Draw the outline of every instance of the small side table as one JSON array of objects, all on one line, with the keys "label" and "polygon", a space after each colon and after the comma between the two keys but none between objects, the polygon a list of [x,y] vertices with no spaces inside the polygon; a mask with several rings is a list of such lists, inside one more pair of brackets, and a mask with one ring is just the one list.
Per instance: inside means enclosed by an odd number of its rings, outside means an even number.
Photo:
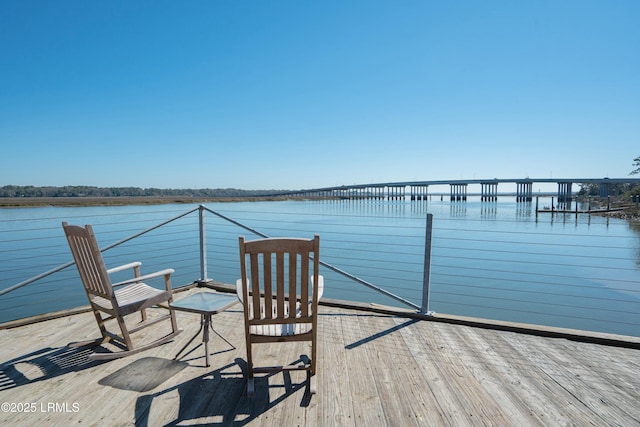
[{"label": "small side table", "polygon": [[237,348],[218,333],[211,325],[211,316],[227,309],[239,302],[236,296],[211,292],[199,292],[191,295],[179,300],[173,302],[169,305],[175,310],[201,314],[201,323],[198,331],[176,355],[174,361],[199,334],[203,330],[203,339],[205,350],[206,367],[210,367],[208,346],[209,338],[209,328],[232,347]]}]

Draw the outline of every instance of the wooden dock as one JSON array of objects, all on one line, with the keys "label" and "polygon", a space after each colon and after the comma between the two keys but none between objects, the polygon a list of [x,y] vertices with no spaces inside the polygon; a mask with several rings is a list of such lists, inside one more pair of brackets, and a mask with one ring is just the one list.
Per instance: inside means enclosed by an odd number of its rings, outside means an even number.
[{"label": "wooden dock", "polygon": [[[428,321],[351,309],[321,306],[319,320],[318,394],[311,396],[306,392],[305,373],[276,374],[256,381],[256,396],[248,400],[242,371],[246,359],[240,306],[236,306],[212,318],[216,330],[237,347],[233,348],[212,333],[210,368],[204,367],[204,350],[202,344],[175,362],[172,357],[198,331],[199,319],[196,314],[177,312],[179,325],[185,331],[171,343],[131,357],[109,361],[90,361],[88,347],[73,347],[70,343],[98,337],[98,330],[92,314],[84,313],[0,331],[0,425],[125,425],[146,426],[177,425],[370,426],[479,426],[640,425],[640,350],[440,322]],[[265,345],[256,357],[263,360],[283,355],[287,362],[296,360],[306,349],[295,343],[288,347]]]}]

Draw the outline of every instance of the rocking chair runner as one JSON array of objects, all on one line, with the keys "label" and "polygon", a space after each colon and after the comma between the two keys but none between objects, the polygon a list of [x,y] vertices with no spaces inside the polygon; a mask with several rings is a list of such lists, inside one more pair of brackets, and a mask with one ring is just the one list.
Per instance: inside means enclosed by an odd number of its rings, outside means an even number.
[{"label": "rocking chair runner", "polygon": [[[241,277],[237,282],[238,297],[244,306],[244,317],[247,357],[247,393],[250,398],[254,393],[254,374],[286,370],[308,370],[309,390],[312,395],[316,393],[317,318],[319,301],[323,290],[323,277],[319,275],[319,235],[311,239],[271,238],[245,242],[243,237],[239,237]],[[309,361],[284,366],[262,367],[255,367],[253,363],[252,345],[259,343],[288,342],[291,341],[311,341],[311,356]]]},{"label": "rocking chair runner", "polygon": [[[63,222],[62,224],[81,279],[104,341],[114,340],[126,347],[125,351],[109,353],[94,353],[88,357],[94,360],[102,360],[128,356],[157,346],[169,341],[183,330],[178,329],[174,311],[169,308],[169,313],[154,319],[147,319],[146,309],[155,305],[172,302],[172,291],[170,277],[174,270],[168,269],[140,276],[140,262],[134,262],[107,270],[105,265],[91,225],[84,227],[72,225]],[[131,334],[168,318],[171,323],[172,332],[150,343],[135,347],[131,338]],[[134,278],[112,284],[108,274],[133,268]],[[133,329],[126,325],[124,316],[140,311],[142,319]],[[156,277],[164,277],[165,290],[156,289],[142,282]],[[113,333],[107,330],[105,322],[114,318],[119,326],[121,334]],[[104,312],[108,317],[102,317]]]}]

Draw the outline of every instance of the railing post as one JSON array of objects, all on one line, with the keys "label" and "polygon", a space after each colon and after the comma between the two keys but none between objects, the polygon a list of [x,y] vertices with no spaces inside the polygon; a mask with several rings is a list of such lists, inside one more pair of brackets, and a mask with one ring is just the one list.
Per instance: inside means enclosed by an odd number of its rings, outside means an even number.
[{"label": "railing post", "polygon": [[201,275],[200,282],[204,283],[208,281],[207,263],[206,250],[206,228],[205,215],[206,211],[203,205],[200,205],[199,210],[199,231],[200,253],[200,263]]},{"label": "railing post", "polygon": [[431,253],[432,241],[433,214],[427,214],[426,228],[424,261],[423,284],[423,290],[421,310],[421,314],[426,314],[431,315],[434,313],[429,310],[430,278]]}]

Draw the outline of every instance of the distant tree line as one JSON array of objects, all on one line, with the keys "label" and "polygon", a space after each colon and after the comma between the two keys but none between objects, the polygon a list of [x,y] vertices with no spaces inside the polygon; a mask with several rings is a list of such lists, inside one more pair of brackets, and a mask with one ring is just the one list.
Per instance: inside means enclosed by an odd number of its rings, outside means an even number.
[{"label": "distant tree line", "polygon": [[[610,196],[623,196],[627,197],[640,195],[640,185],[627,183],[610,183],[609,192]],[[579,185],[581,188],[577,195],[584,196],[598,196],[600,191],[599,184],[595,183],[584,183]],[[633,165],[634,169],[628,175],[633,175],[640,174],[640,156],[633,159]]]},{"label": "distant tree line", "polygon": [[245,190],[230,188],[220,189],[172,189],[125,187],[105,187],[83,186],[65,186],[61,187],[47,186],[43,187],[37,186],[25,186],[7,185],[0,188],[0,196],[5,198],[12,197],[244,197],[265,196],[286,193],[286,190]]},{"label": "distant tree line", "polygon": [[[640,186],[636,184],[622,183],[609,183],[609,196],[634,196],[640,194]],[[599,196],[600,192],[600,185],[597,183],[582,183],[577,185],[581,186],[578,195],[581,196]]]}]

